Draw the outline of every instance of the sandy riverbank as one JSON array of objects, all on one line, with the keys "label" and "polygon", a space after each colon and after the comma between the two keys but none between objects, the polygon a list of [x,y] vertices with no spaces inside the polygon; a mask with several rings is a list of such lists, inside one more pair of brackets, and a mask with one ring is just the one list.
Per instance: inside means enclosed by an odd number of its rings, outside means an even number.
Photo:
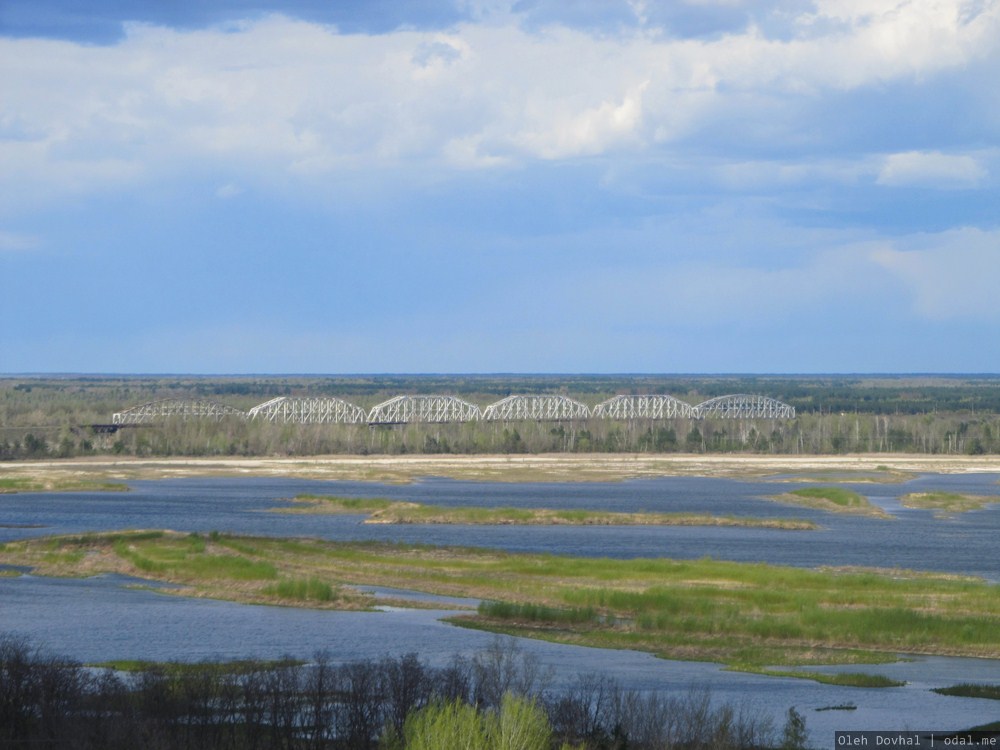
[{"label": "sandy riverbank", "polygon": [[102,458],[0,463],[0,479],[30,479],[41,484],[41,488],[67,488],[75,482],[210,476],[282,476],[314,479],[407,482],[421,477],[434,476],[486,481],[609,481],[658,476],[697,476],[751,478],[787,475],[829,481],[840,479],[891,481],[922,473],[1000,473],[1000,456],[957,456],[881,454],[839,456],[567,454],[522,455],[484,455],[329,456],[302,458],[210,458],[116,459]]}]

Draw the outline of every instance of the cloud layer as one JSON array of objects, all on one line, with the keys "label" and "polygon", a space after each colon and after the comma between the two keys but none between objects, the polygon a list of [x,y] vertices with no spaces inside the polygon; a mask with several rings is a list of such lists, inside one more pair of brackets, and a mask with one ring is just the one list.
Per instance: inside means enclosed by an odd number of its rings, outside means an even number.
[{"label": "cloud layer", "polygon": [[[392,22],[348,3],[337,18],[318,18],[311,5],[209,18],[200,13],[120,15],[118,31],[99,43],[63,33],[0,36],[5,78],[0,110],[0,270],[12,288],[0,305],[0,314],[15,316],[35,299],[50,312],[2,334],[10,369],[97,369],[112,340],[131,342],[118,369],[625,369],[885,369],[895,355],[878,356],[881,337],[932,334],[943,341],[975,340],[984,321],[997,322],[989,292],[1000,280],[998,198],[1000,102],[994,80],[1000,65],[1000,0],[852,0],[567,4],[536,2],[423,3]],[[141,311],[119,322],[87,310],[87,292],[114,273],[121,279],[120,301]],[[952,370],[984,367],[978,354],[957,362],[958,345],[899,363],[907,369]],[[187,364],[155,356],[157,338],[193,343],[171,347]],[[344,361],[314,353],[327,347],[347,353]],[[742,343],[755,330],[760,354]],[[812,330],[827,338],[803,350]],[[392,341],[377,352],[357,342]],[[859,317],[883,322],[858,332]],[[228,339],[227,347],[206,344],[214,335]],[[837,348],[863,352],[845,361]],[[65,357],[44,345],[58,339]],[[198,365],[198,350],[214,364]]]},{"label": "cloud layer", "polygon": [[[377,35],[351,34],[282,16],[194,31],[130,24],[119,44],[99,46],[32,39],[2,40],[6,71],[4,160],[9,181],[46,180],[39,188],[75,191],[162,173],[180,160],[255,161],[259,170],[317,172],[395,165],[412,159],[441,166],[483,167],[607,154],[663,152],[697,139],[698,132],[728,127],[738,131],[726,147],[773,150],[796,142],[816,155],[836,148],[835,131],[796,132],[799,125],[809,124],[825,96],[871,87],[914,85],[952,70],[997,69],[1000,10],[996,4],[924,3],[820,3],[791,22],[789,38],[771,38],[755,25],[710,39],[677,39],[645,26],[605,36],[556,25],[527,30],[514,15],[497,24],[463,24],[441,31],[397,31]],[[917,180],[973,183],[987,176],[971,155],[908,151],[887,156],[879,181],[888,185]]]}]

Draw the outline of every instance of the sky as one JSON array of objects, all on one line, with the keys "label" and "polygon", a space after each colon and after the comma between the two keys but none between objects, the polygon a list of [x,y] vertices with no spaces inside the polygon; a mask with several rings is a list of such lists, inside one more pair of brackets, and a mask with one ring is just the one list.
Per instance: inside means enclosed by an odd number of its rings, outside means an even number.
[{"label": "sky", "polygon": [[1,0],[0,5],[0,373],[587,373],[998,373],[1000,361],[1000,0],[413,0],[216,0]]}]

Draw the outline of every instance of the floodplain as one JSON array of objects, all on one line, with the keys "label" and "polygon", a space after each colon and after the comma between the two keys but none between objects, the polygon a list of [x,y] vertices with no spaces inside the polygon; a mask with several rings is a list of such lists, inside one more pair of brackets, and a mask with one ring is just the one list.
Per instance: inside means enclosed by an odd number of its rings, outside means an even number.
[{"label": "floodplain", "polygon": [[[449,604],[451,631],[504,634],[544,642],[650,654],[681,664],[724,665],[732,674],[777,683],[792,681],[830,692],[815,701],[816,710],[851,704],[851,721],[867,727],[866,708],[883,699],[864,697],[912,690],[899,659],[1000,659],[1000,607],[996,584],[963,574],[826,562],[831,540],[852,538],[846,529],[870,530],[890,544],[898,528],[972,531],[978,514],[995,514],[1000,457],[866,454],[846,456],[546,454],[509,456],[404,455],[291,458],[95,458],[4,462],[0,474],[16,492],[3,498],[19,510],[5,522],[33,521],[35,512],[76,513],[96,531],[54,535],[41,528],[10,529],[0,553],[9,580],[28,567],[35,576],[76,577],[131,576],[153,596],[171,595],[179,602],[227,601],[268,610],[379,618],[378,608],[432,608],[418,594],[471,599],[472,605]],[[502,547],[518,537],[535,540],[542,551],[550,534],[563,544],[587,533],[593,552],[517,552]],[[603,544],[634,534],[666,540],[615,559],[600,556]],[[211,497],[222,490],[255,531],[211,517],[231,507]],[[716,494],[749,485],[737,521],[729,521],[731,504],[716,501]],[[785,564],[754,562],[754,556],[781,550],[787,537],[790,558],[799,550],[816,550]],[[178,493],[192,505],[176,504],[170,525],[144,523]],[[742,561],[716,558],[762,534],[773,549],[747,547]],[[689,560],[671,556],[671,549],[688,549],[690,534],[713,543]],[[911,508],[909,497],[922,494],[943,507]],[[183,507],[206,509],[195,532]],[[136,519],[131,526],[109,526],[118,513]],[[334,528],[348,539],[310,536]],[[649,494],[627,506],[620,500],[641,492]],[[105,493],[114,483],[132,491]],[[507,497],[526,498],[517,506],[504,503]],[[373,596],[373,587],[396,593]],[[678,501],[685,512],[670,512]]]},{"label": "floodplain", "polygon": [[313,607],[355,609],[372,607],[374,601],[354,587],[374,585],[484,601],[477,612],[455,617],[454,623],[509,634],[605,648],[647,651],[667,658],[716,661],[738,669],[764,669],[769,666],[892,662],[899,653],[930,654],[1000,658],[1000,588],[976,579],[913,572],[866,570],[811,570],[713,560],[613,559],[521,554],[471,548],[253,537],[214,533],[207,535],[144,531],[43,538],[7,543],[0,550],[0,563],[30,567],[39,575],[77,576],[118,573],[169,584],[173,593],[246,602]]}]

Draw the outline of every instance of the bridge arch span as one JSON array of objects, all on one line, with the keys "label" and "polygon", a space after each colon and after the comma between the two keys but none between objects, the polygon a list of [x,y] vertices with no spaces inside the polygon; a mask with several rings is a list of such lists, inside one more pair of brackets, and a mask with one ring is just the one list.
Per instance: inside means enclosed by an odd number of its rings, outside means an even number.
[{"label": "bridge arch span", "polygon": [[466,422],[478,420],[481,416],[480,407],[452,396],[434,395],[401,395],[390,399],[373,407],[368,415],[367,420],[370,424],[446,423],[453,422]]},{"label": "bridge arch span", "polygon": [[199,399],[163,399],[142,404],[113,414],[112,424],[147,424],[161,422],[173,419],[211,419],[220,420],[226,417],[246,418],[246,413],[234,407],[209,400]]},{"label": "bridge arch span", "polygon": [[693,408],[699,418],[727,418],[731,419],[750,418],[791,419],[795,417],[795,411],[794,407],[772,398],[758,395],[746,394],[734,394],[717,397],[704,402]]},{"label": "bridge arch span", "polygon": [[365,410],[342,399],[331,397],[293,397],[281,396],[258,405],[248,411],[248,419],[285,424],[317,424],[340,423],[359,424],[367,421],[367,414]]},{"label": "bridge arch span", "polygon": [[590,409],[584,404],[561,395],[511,395],[487,407],[483,412],[483,420],[488,421],[510,421],[525,420],[550,421],[589,418]]},{"label": "bridge arch span", "polygon": [[694,408],[689,404],[669,395],[618,395],[601,403],[594,407],[591,413],[594,418],[623,419],[654,419],[691,418],[696,416]]}]

